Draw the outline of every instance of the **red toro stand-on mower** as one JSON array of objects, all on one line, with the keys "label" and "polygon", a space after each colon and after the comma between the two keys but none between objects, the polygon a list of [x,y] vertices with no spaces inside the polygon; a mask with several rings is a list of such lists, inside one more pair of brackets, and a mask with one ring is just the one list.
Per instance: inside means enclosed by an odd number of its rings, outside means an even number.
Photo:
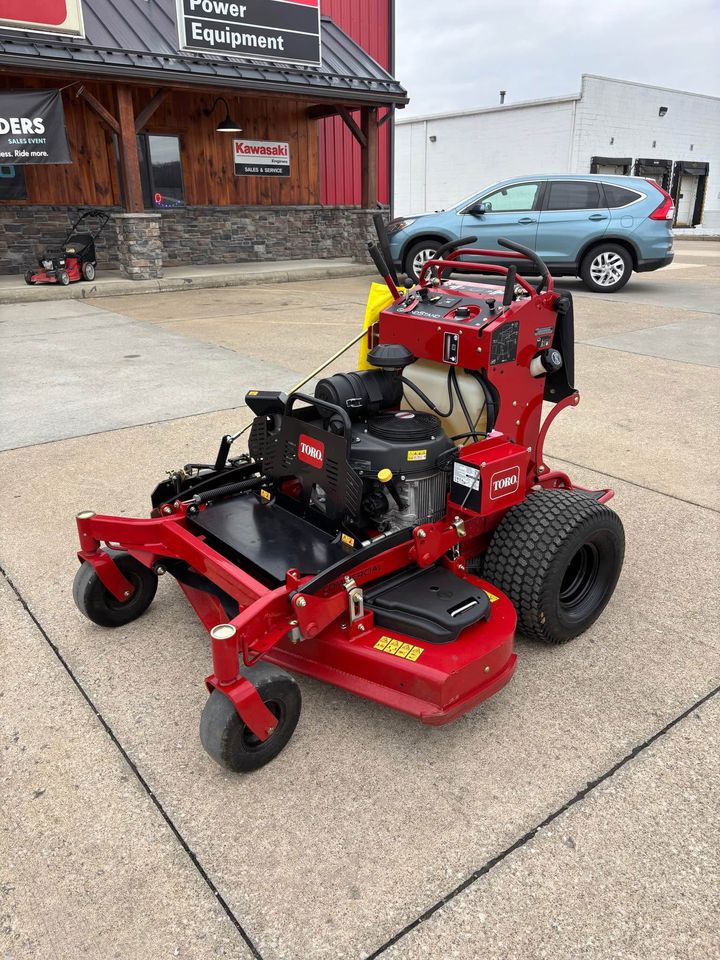
[{"label": "red toro stand-on mower", "polygon": [[[437,726],[452,721],[501,689],[513,676],[515,626],[528,638],[551,644],[564,643],[586,630],[609,602],[623,564],[624,534],[619,517],[605,505],[613,491],[582,489],[544,463],[543,447],[548,428],[558,412],[580,400],[573,384],[573,308],[570,294],[556,292],[546,267],[533,251],[509,241],[498,241],[509,253],[465,248],[475,237],[448,244],[424,265],[417,287],[400,294],[378,248],[370,250],[393,295],[368,332],[370,368],[319,380],[313,393],[250,391],[245,400],[254,413],[247,453],[229,456],[234,435],[222,438],[215,464],[187,464],[155,488],[149,520],[78,513],[81,564],[74,583],[75,603],[87,618],[107,628],[124,625],[143,614],[155,596],[158,574],[175,577],[210,635],[214,671],[205,681],[210,694],[200,721],[200,739],[211,757],[233,771],[252,771],[275,757],[290,739],[300,714],[300,691],[290,672],[312,676]],[[529,259],[541,278],[535,287],[517,273],[516,261]],[[464,281],[462,270],[498,277],[498,284]],[[555,405],[541,424],[543,399]]]},{"label": "red toro stand-on mower", "polygon": [[[46,251],[39,257],[39,268],[26,271],[24,280],[28,285],[41,284],[57,284],[66,285],[83,280],[91,281],[95,278],[97,262],[95,242],[110,219],[110,215],[101,210],[93,209],[84,213],[76,220],[59,249]],[[95,230],[89,229],[86,221],[97,220]],[[78,232],[78,227],[85,222],[86,229]]]}]

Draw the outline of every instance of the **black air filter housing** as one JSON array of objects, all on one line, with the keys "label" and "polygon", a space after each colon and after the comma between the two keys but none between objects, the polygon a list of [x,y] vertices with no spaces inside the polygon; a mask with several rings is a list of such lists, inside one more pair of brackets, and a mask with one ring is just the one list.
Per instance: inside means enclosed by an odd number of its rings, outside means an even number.
[{"label": "black air filter housing", "polygon": [[352,466],[364,476],[376,476],[378,471],[387,468],[397,477],[428,473],[437,469],[438,458],[454,447],[444,432],[439,419],[431,414],[411,411],[397,411],[372,417],[364,424],[353,425],[350,459]]},{"label": "black air filter housing", "polygon": [[432,414],[412,411],[400,411],[377,416],[368,422],[368,430],[372,435],[386,440],[403,442],[432,440],[443,432],[438,418]]}]

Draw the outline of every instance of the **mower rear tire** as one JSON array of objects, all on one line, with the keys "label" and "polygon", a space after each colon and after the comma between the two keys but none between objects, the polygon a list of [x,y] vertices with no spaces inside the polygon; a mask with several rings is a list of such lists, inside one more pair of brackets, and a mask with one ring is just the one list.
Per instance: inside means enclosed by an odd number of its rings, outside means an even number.
[{"label": "mower rear tire", "polygon": [[114,628],[126,625],[138,618],[146,611],[156,594],[158,578],[156,574],[127,553],[116,551],[107,551],[113,558],[122,573],[134,587],[134,593],[126,600],[119,600],[107,589],[90,563],[82,562],[75,576],[73,587],[73,598],[77,607],[83,615],[93,622],[104,627]]},{"label": "mower rear tire", "polygon": [[580,276],[585,286],[593,292],[606,293],[615,293],[624,287],[630,279],[633,268],[632,259],[630,254],[624,246],[607,242],[597,245],[588,252],[583,259],[580,268]]},{"label": "mower rear tire", "polygon": [[86,281],[90,281],[94,280],[96,272],[95,265],[91,262],[86,262],[82,264],[82,273],[83,277]]},{"label": "mower rear tire", "polygon": [[600,615],[612,596],[622,568],[625,544],[624,530],[619,516],[606,506],[587,496],[569,490],[538,490],[530,493],[525,501],[509,510],[496,529],[483,559],[482,577],[505,593],[515,606],[518,617],[518,631],[528,638],[550,644],[564,644],[587,630]]},{"label": "mower rear tire", "polygon": [[204,707],[200,723],[200,736],[203,747],[218,764],[233,772],[248,773],[260,768],[276,757],[287,744],[295,729],[300,715],[301,699],[300,689],[293,677],[278,667],[265,663],[260,663],[250,667],[241,667],[241,674],[252,682],[264,703],[277,719],[277,724],[273,732],[265,741],[261,741],[247,726],[240,717],[233,702],[219,689],[213,690]]},{"label": "mower rear tire", "polygon": [[27,271],[24,276],[25,283],[28,285],[33,285],[33,278],[34,274],[33,271]]}]

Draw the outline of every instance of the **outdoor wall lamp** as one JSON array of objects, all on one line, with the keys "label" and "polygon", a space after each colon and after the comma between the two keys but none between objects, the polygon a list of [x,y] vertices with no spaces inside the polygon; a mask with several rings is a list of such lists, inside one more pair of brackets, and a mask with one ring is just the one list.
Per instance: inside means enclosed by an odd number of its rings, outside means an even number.
[{"label": "outdoor wall lamp", "polygon": [[242,129],[239,124],[233,121],[230,117],[228,104],[224,97],[217,97],[209,110],[203,110],[204,116],[210,116],[213,112],[218,103],[224,103],[226,114],[225,119],[220,122],[216,128],[216,132],[223,133],[241,133]]},{"label": "outdoor wall lamp", "polygon": [[659,111],[658,113],[659,117],[664,117],[668,112],[668,107],[666,106],[661,106],[659,107]]}]

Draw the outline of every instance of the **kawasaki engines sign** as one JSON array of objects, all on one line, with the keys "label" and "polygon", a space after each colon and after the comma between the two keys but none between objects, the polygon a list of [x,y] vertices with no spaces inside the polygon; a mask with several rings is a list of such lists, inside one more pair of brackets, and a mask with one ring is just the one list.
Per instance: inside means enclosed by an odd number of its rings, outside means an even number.
[{"label": "kawasaki engines sign", "polygon": [[289,144],[285,142],[242,140],[234,140],[234,168],[236,176],[265,176],[290,177],[290,157]]},{"label": "kawasaki engines sign", "polygon": [[320,48],[320,19],[319,0],[246,0],[242,3],[231,0],[177,0],[180,49],[226,55],[255,60],[283,61],[298,64],[319,65],[321,61]]},{"label": "kawasaki engines sign", "polygon": [[18,91],[0,92],[0,164],[30,164],[71,163],[71,159],[66,136],[62,100],[59,90],[26,90]]}]

